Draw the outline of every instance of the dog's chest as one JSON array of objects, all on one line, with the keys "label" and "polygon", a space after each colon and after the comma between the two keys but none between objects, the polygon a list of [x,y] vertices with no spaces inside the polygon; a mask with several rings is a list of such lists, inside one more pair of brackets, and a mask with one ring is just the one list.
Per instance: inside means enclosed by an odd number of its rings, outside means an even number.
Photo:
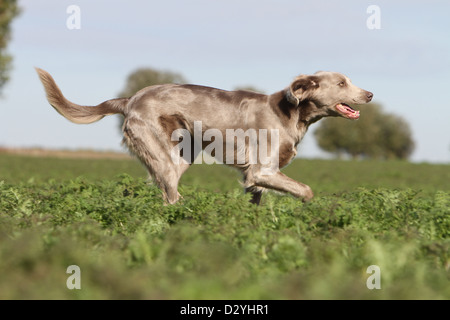
[{"label": "dog's chest", "polygon": [[299,124],[301,125],[297,125],[297,138],[296,140],[295,147],[301,142],[306,133],[308,129],[308,126],[307,126],[302,123]]},{"label": "dog's chest", "polygon": [[279,167],[281,168],[289,164],[293,159],[296,156],[297,152],[296,145],[292,143],[285,143],[280,146],[279,153]]}]

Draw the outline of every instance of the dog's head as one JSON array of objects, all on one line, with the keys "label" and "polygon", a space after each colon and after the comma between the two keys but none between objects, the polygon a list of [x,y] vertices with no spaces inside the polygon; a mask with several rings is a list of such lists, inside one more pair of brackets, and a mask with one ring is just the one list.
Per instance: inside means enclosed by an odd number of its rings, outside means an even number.
[{"label": "dog's head", "polygon": [[312,103],[317,109],[317,116],[323,117],[326,116],[339,116],[350,119],[358,119],[360,115],[359,111],[354,109],[351,105],[365,104],[371,101],[373,96],[371,92],[359,88],[352,84],[349,78],[342,74],[334,72],[327,72],[321,71],[311,75],[301,75],[294,80],[286,91],[286,96],[289,102],[297,106],[306,101]]}]

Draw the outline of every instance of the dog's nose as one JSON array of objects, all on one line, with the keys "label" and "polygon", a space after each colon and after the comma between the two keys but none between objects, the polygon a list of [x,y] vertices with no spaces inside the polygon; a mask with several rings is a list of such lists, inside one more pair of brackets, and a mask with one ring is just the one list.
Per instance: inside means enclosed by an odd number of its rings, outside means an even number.
[{"label": "dog's nose", "polygon": [[368,93],[367,91],[366,96],[369,102],[370,101],[371,101],[373,97],[373,93],[369,92]]}]

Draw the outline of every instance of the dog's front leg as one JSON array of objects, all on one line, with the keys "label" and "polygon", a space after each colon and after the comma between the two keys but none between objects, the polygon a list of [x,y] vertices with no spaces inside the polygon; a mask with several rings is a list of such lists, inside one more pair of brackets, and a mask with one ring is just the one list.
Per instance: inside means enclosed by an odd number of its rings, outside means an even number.
[{"label": "dog's front leg", "polygon": [[301,198],[305,202],[311,200],[313,197],[313,193],[310,187],[302,183],[296,181],[288,177],[279,171],[274,172],[273,174],[267,175],[263,175],[259,172],[253,172],[247,176],[246,183],[248,185],[259,187],[267,188],[275,190],[289,193],[296,197]]}]

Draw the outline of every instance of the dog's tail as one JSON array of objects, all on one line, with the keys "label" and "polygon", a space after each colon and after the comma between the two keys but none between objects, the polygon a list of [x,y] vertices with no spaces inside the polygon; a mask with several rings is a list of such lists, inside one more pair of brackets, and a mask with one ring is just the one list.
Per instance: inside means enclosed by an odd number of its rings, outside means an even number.
[{"label": "dog's tail", "polygon": [[120,113],[124,115],[129,98],[121,98],[108,100],[96,106],[83,106],[73,103],[66,99],[50,74],[42,69],[35,68],[45,89],[48,101],[59,113],[72,122],[80,124],[87,124],[95,122],[105,117],[103,116]]}]

